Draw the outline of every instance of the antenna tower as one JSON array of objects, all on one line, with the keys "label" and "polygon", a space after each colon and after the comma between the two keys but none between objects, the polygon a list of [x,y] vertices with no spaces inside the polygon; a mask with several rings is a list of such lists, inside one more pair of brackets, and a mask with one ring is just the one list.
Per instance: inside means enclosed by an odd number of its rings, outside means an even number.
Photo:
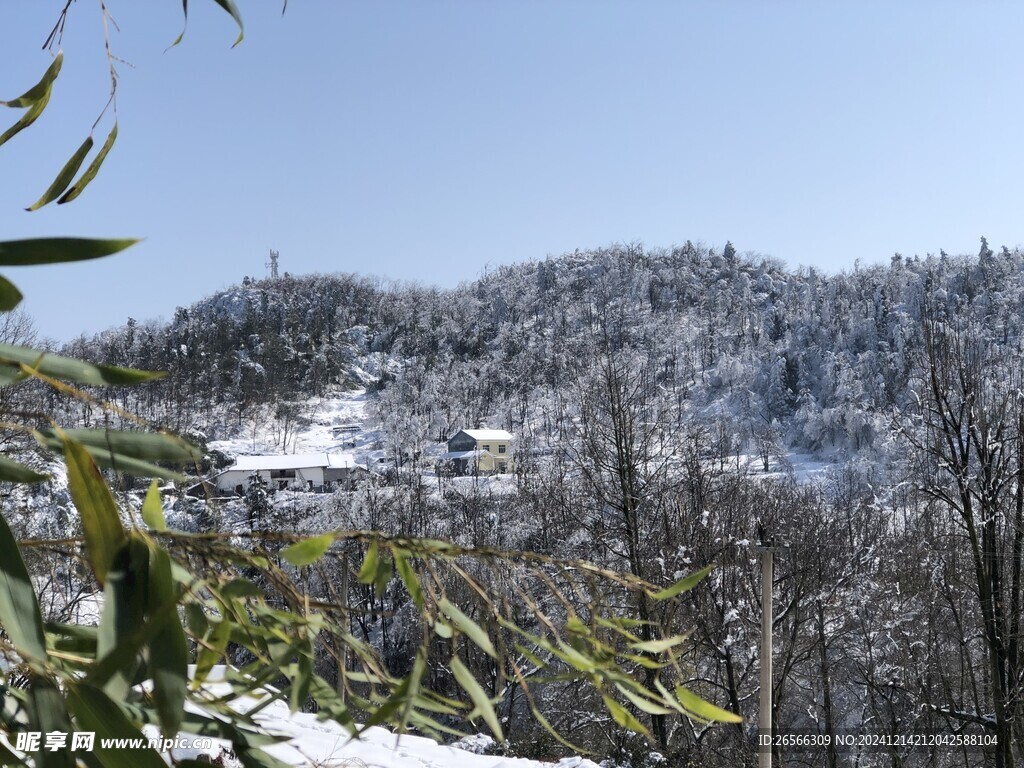
[{"label": "antenna tower", "polygon": [[270,279],[276,279],[279,277],[278,268],[279,252],[275,250],[271,249],[269,253],[269,261],[264,265],[270,270]]}]

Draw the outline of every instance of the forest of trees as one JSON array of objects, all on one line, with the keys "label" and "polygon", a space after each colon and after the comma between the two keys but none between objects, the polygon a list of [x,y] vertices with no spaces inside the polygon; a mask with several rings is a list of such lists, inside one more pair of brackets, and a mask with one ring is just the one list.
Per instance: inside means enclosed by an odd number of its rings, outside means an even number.
[{"label": "forest of trees", "polygon": [[[1021,762],[1024,683],[1020,618],[1024,588],[1024,349],[1024,252],[994,251],[983,241],[977,256],[893,257],[891,263],[829,276],[813,269],[790,270],[775,260],[687,243],[671,250],[627,245],[498,268],[452,291],[331,274],[251,280],[177,312],[171,322],[137,322],[67,345],[62,353],[108,363],[169,372],[167,379],[116,393],[116,404],[158,425],[213,439],[243,432],[258,412],[264,420],[288,418],[288,408],[316,395],[353,387],[370,388],[383,431],[411,455],[464,427],[501,427],[517,435],[517,484],[511,496],[453,487],[440,491],[415,472],[390,487],[373,486],[317,501],[305,512],[263,512],[265,526],[367,529],[593,561],[662,585],[706,563],[719,566],[673,616],[641,594],[624,599],[621,614],[691,630],[680,678],[709,700],[756,723],[760,608],[756,543],[765,535],[787,546],[775,559],[775,723],[780,732],[980,733],[997,735],[1000,746],[983,749],[878,749],[862,754],[784,751],[789,765],[1012,765]],[[672,765],[738,765],[756,762],[751,725],[707,727],[681,717],[633,709]],[[570,681],[545,687],[539,707],[557,731],[604,757],[636,760],[652,748],[629,730],[612,728],[595,695]],[[396,675],[405,672],[419,631],[410,596],[396,579],[381,595],[352,578],[345,604],[362,605],[361,635],[376,645]],[[480,654],[473,672],[494,682],[511,746],[519,754],[551,755],[559,748],[539,726],[499,662]],[[493,600],[511,598],[508,574],[480,572]],[[222,526],[231,509],[195,515],[196,528]],[[87,422],[97,416],[78,401],[67,416]],[[808,474],[801,463],[812,459],[829,468]],[[438,667],[430,676],[443,689],[446,672]],[[323,584],[347,582],[323,573]]]}]

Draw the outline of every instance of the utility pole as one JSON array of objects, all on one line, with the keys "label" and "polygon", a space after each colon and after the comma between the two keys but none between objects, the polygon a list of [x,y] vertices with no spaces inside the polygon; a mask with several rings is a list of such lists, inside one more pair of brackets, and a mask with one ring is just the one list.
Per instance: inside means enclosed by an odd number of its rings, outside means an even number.
[{"label": "utility pole", "polygon": [[756,548],[761,554],[761,603],[762,613],[760,659],[760,681],[758,738],[759,768],[771,768],[773,749],[772,743],[773,725],[773,614],[774,552],[789,549],[788,544],[777,544],[772,537],[766,535],[763,527],[758,525],[759,542]]},{"label": "utility pole", "polygon": [[[760,660],[759,735],[759,768],[772,768],[772,747],[770,741],[772,730],[772,702],[773,658],[772,639],[773,609],[773,547],[762,542],[758,548],[761,553],[761,600],[762,614]],[[769,737],[769,744],[762,743],[764,735]]]}]

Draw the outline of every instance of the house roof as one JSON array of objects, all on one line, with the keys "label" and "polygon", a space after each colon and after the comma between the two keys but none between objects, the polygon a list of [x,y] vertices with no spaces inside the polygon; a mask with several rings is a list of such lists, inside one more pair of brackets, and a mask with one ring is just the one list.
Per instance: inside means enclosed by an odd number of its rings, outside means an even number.
[{"label": "house roof", "polygon": [[349,454],[339,453],[335,454],[319,453],[312,454],[264,455],[238,456],[233,466],[229,467],[226,471],[244,471],[251,472],[265,470],[281,470],[311,468],[350,468],[355,466],[354,457]]},{"label": "house roof", "polygon": [[472,430],[462,430],[463,433],[478,441],[511,441],[513,438],[512,434],[504,430],[488,429],[474,429]]}]

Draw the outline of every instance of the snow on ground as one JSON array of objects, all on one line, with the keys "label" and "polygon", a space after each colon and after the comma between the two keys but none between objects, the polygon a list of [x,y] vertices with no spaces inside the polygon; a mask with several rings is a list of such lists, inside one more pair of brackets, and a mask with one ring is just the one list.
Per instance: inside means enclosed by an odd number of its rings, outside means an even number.
[{"label": "snow on ground", "polygon": [[[253,717],[266,729],[290,737],[288,741],[265,747],[266,752],[288,764],[303,766],[333,766],[337,768],[524,768],[599,768],[594,762],[580,757],[565,758],[556,763],[544,763],[533,760],[474,754],[466,750],[439,744],[427,738],[407,735],[399,737],[384,728],[372,727],[362,732],[358,739],[351,738],[340,725],[331,721],[320,721],[315,714],[291,713],[284,702],[277,700],[264,707]],[[216,697],[230,693],[230,687],[223,682],[225,669],[222,665],[213,668],[203,687]],[[198,757],[195,751],[174,750],[173,756],[178,759]],[[238,708],[249,710],[260,702],[255,699],[248,699]],[[217,745],[206,753],[215,758],[223,750]]]},{"label": "snow on ground", "polygon": [[[309,423],[286,434],[273,414],[266,414],[256,422],[247,424],[231,437],[210,441],[207,447],[233,456],[326,453],[330,454],[345,453],[354,455],[357,463],[372,468],[386,458],[381,447],[381,433],[369,425],[371,417],[369,406],[372,396],[365,390],[352,390],[331,398],[312,398],[298,405],[298,416]],[[355,431],[334,434],[333,426],[352,425]]]},{"label": "snow on ground", "polygon": [[[307,424],[284,432],[279,421],[270,412],[241,428],[231,437],[210,441],[209,447],[233,456],[328,453],[350,455],[359,464],[379,474],[395,467],[395,457],[387,449],[383,434],[378,427],[372,406],[374,396],[364,388],[340,393],[333,397],[317,397],[298,404],[299,415]],[[721,468],[767,479],[793,478],[800,483],[810,483],[822,478],[836,466],[840,457],[822,457],[804,453],[774,452],[769,457],[767,472],[759,453],[739,453],[720,461]],[[513,476],[447,478],[444,485],[458,491],[481,490],[497,495],[514,492],[516,487]],[[447,449],[443,442],[429,445],[421,461],[424,476],[431,481],[436,480],[432,465]],[[345,425],[348,430],[336,432],[334,428]]]}]

